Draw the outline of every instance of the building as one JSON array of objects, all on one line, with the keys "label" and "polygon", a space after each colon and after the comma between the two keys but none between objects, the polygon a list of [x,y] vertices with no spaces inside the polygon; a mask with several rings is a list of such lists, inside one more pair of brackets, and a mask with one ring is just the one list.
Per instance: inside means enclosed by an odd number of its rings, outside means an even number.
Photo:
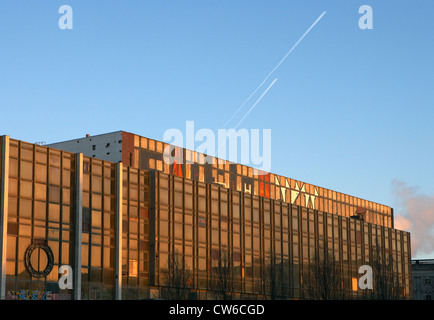
[{"label": "building", "polygon": [[416,300],[433,300],[434,296],[434,259],[426,259],[422,260],[412,260],[412,265],[413,299]]},{"label": "building", "polygon": [[124,166],[145,170],[153,170],[197,181],[221,185],[229,189],[236,190],[267,198],[273,199],[325,212],[348,217],[354,216],[368,222],[393,228],[393,209],[387,206],[316,186],[300,181],[270,173],[260,171],[250,167],[215,158],[214,164],[210,164],[206,155],[182,148],[169,146],[169,144],[122,131],[86,137],[48,145],[53,148],[65,150],[74,153],[82,153],[86,156],[113,162],[122,162]]},{"label": "building", "polygon": [[[53,299],[146,299],[151,298],[188,299],[374,299],[411,299],[412,293],[410,234],[393,228],[393,211],[390,207],[274,174],[218,159],[213,163],[205,161],[206,155],[176,147],[169,148],[162,142],[120,131],[44,146],[28,143],[3,136],[1,140],[0,229],[1,254],[0,273],[0,291],[2,299],[38,298]],[[372,266],[373,289],[362,289],[358,283],[359,268],[364,265]],[[63,288],[59,282],[65,266],[71,266],[73,288]],[[167,156],[176,160],[168,164]]]}]

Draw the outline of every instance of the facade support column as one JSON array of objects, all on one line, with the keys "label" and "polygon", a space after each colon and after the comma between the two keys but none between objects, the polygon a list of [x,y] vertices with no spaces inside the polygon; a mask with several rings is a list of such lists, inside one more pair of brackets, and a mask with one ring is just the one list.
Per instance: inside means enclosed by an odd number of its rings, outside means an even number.
[{"label": "facade support column", "polygon": [[82,222],[83,217],[82,213],[83,197],[83,154],[81,153],[76,154],[75,179],[76,184],[75,189],[76,189],[75,196],[75,241],[73,279],[74,300],[81,300],[81,279],[82,257]]},{"label": "facade support column", "polygon": [[6,298],[6,261],[7,239],[8,208],[9,177],[9,136],[1,136],[1,161],[0,175],[1,179],[0,184],[0,299],[3,300]]},{"label": "facade support column", "polygon": [[119,161],[116,168],[116,207],[115,212],[116,226],[115,235],[116,239],[115,252],[116,250],[115,259],[115,300],[122,300],[122,242],[123,236],[122,232],[123,228],[122,224],[123,216],[122,210],[123,192],[123,164]]}]

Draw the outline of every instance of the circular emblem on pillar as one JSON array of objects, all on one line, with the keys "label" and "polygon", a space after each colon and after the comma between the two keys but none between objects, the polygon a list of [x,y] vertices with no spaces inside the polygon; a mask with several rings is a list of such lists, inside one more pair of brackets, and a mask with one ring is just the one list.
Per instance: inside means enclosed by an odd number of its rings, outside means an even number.
[{"label": "circular emblem on pillar", "polygon": [[43,278],[47,276],[52,270],[54,263],[54,257],[51,248],[47,245],[45,241],[35,241],[25,250],[25,256],[24,260],[26,269],[33,277],[38,278]]}]

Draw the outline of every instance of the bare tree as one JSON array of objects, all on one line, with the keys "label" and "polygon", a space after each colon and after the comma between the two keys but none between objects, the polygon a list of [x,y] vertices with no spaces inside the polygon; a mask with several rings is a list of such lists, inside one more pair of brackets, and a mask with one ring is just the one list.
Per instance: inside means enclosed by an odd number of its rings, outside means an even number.
[{"label": "bare tree", "polygon": [[162,294],[163,298],[171,300],[187,300],[190,292],[192,283],[192,279],[191,270],[184,263],[182,256],[179,252],[174,252],[169,256],[169,260],[167,268],[162,270],[162,285],[166,287],[162,289]]},{"label": "bare tree", "polygon": [[265,264],[261,271],[261,276],[259,281],[258,279],[258,287],[260,292],[264,299],[274,300],[279,299],[286,299],[288,296],[287,287],[286,289],[284,285],[283,272],[283,265],[280,263],[276,263],[276,260],[274,258],[269,261],[271,262]]},{"label": "bare tree", "polygon": [[310,299],[328,300],[345,299],[349,289],[345,287],[339,262],[334,259],[333,252],[327,252],[325,249],[322,253],[318,252],[316,253],[313,261],[310,266],[310,279],[307,292]]},{"label": "bare tree", "polygon": [[213,263],[211,273],[211,288],[213,292],[216,299],[225,300],[231,300],[234,287],[233,286],[233,274],[232,265],[229,252],[226,250],[224,250],[219,253],[219,259],[216,259]]},{"label": "bare tree", "polygon": [[404,297],[404,289],[402,285],[399,281],[399,276],[397,272],[393,268],[394,261],[392,256],[394,255],[385,253],[384,250],[375,250],[373,254],[372,260],[373,284],[373,299],[382,300],[391,300],[400,299]]}]

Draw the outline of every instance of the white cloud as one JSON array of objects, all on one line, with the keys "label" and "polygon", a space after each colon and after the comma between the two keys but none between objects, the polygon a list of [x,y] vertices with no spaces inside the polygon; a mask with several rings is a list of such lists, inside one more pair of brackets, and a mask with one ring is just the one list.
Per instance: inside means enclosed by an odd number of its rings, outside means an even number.
[{"label": "white cloud", "polygon": [[402,230],[409,231],[411,235],[411,240],[412,258],[420,257],[427,258],[434,258],[434,196],[425,195],[419,192],[419,188],[408,186],[405,182],[394,180],[392,184],[394,193],[397,198],[398,207],[397,213],[395,216],[395,228]]}]

